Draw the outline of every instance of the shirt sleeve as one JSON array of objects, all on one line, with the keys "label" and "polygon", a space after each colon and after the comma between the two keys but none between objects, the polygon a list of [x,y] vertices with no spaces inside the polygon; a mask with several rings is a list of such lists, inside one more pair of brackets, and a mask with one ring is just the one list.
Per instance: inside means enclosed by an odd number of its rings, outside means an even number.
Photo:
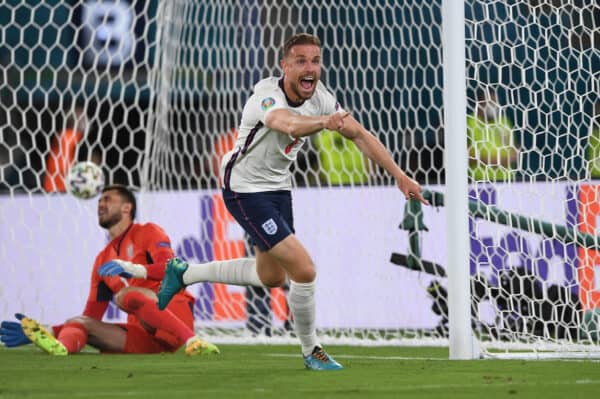
[{"label": "shirt sleeve", "polygon": [[317,89],[319,93],[321,109],[321,115],[330,115],[336,112],[340,112],[345,111],[340,105],[336,98],[323,84],[319,82],[319,85]]},{"label": "shirt sleeve", "polygon": [[270,112],[277,109],[287,109],[286,99],[280,93],[274,92],[265,92],[267,93],[255,94],[253,95],[248,102],[244,110],[244,116],[248,118],[249,124],[253,126],[256,124],[250,121],[252,120],[260,121],[264,125],[265,123],[266,115]]},{"label": "shirt sleeve", "polygon": [[154,280],[162,280],[167,262],[175,256],[175,255],[171,247],[171,243],[169,238],[162,228],[155,224],[147,223],[140,231],[140,247],[145,248],[147,263],[143,264],[147,271],[147,279]]},{"label": "shirt sleeve", "polygon": [[125,287],[125,285],[120,277],[115,276],[111,277],[102,277],[98,275],[97,271],[102,262],[102,258],[98,255],[92,270],[90,288],[87,301],[83,313],[84,316],[92,317],[97,320],[101,320],[107,307],[113,296],[116,292]]}]

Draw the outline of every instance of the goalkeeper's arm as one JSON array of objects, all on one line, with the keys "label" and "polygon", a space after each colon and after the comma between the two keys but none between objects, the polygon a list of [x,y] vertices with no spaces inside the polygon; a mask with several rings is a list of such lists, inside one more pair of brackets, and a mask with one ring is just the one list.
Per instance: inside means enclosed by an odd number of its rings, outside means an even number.
[{"label": "goalkeeper's arm", "polygon": [[114,259],[100,266],[97,273],[101,276],[113,276],[118,275],[127,278],[136,278],[160,281],[164,278],[166,264],[172,256],[157,259],[153,264],[138,264],[123,260],[118,259]]}]

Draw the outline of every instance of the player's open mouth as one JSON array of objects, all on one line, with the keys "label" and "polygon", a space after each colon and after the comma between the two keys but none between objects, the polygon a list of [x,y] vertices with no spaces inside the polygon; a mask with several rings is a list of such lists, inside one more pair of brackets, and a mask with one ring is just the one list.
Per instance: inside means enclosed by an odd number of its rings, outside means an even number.
[{"label": "player's open mouth", "polygon": [[307,90],[311,90],[313,87],[315,83],[315,79],[313,76],[309,76],[307,77],[301,78],[300,82],[303,89]]}]

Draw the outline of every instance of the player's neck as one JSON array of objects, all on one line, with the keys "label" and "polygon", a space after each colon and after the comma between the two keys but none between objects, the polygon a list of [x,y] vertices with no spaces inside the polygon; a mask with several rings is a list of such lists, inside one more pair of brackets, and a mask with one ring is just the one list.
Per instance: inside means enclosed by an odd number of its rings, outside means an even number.
[{"label": "player's neck", "polygon": [[118,237],[124,233],[130,226],[133,222],[128,219],[124,218],[119,221],[119,222],[108,229],[109,236],[111,240],[112,240]]},{"label": "player's neck", "polygon": [[287,102],[289,106],[294,107],[298,107],[303,104],[305,100],[298,98],[294,94],[290,84],[288,80],[285,80],[285,76],[280,79],[279,84],[280,88],[284,93]]}]

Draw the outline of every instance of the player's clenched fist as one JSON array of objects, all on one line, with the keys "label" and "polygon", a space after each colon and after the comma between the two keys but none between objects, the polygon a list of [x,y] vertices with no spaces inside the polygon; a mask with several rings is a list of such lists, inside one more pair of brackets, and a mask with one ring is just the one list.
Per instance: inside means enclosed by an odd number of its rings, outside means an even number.
[{"label": "player's clenched fist", "polygon": [[336,113],[329,115],[326,122],[326,128],[330,130],[341,131],[344,127],[344,119],[351,113],[347,112],[336,112]]}]

